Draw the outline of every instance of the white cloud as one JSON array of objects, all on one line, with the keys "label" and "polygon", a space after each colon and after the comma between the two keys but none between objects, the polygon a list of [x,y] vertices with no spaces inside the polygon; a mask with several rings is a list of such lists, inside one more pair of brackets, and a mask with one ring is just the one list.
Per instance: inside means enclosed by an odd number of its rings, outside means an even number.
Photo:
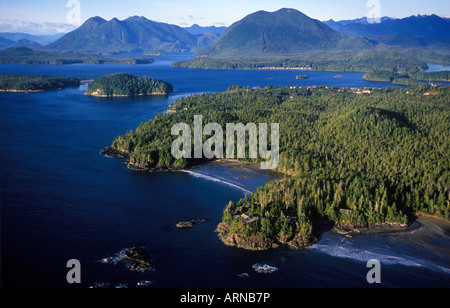
[{"label": "white cloud", "polygon": [[0,32],[15,32],[26,33],[36,35],[48,35],[62,33],[66,33],[75,30],[77,27],[73,25],[64,23],[56,23],[46,22],[42,23],[34,22],[30,22],[15,20],[10,20],[0,19]]}]

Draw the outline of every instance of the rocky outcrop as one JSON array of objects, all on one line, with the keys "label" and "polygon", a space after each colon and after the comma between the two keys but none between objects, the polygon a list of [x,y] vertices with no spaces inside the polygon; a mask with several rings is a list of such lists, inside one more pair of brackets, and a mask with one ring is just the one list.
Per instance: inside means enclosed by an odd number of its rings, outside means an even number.
[{"label": "rocky outcrop", "polygon": [[124,264],[129,270],[133,271],[144,272],[148,272],[153,270],[152,265],[152,261],[148,254],[145,248],[141,247],[135,247],[129,248],[121,250],[116,256],[106,258],[100,261],[103,263]]},{"label": "rocky outcrop", "polygon": [[270,239],[266,239],[260,236],[245,236],[241,234],[231,233],[229,225],[223,222],[218,225],[216,230],[219,234],[220,238],[225,245],[232,246],[249,250],[266,250],[277,247],[279,246]]},{"label": "rocky outcrop", "polygon": [[217,227],[216,231],[219,235],[220,238],[225,245],[250,250],[260,251],[267,250],[279,247],[282,245],[286,245],[293,249],[300,249],[313,244],[318,240],[313,236],[305,236],[298,233],[292,240],[282,235],[279,235],[272,239],[259,236],[245,236],[244,234],[240,234],[231,232],[230,227],[227,223],[221,222]]},{"label": "rocky outcrop", "polygon": [[140,164],[131,161],[130,157],[131,153],[125,150],[118,149],[111,146],[105,148],[100,150],[100,154],[104,155],[108,157],[119,157],[128,159],[127,163],[127,167],[131,170],[140,171],[147,171],[151,172],[162,171],[177,171],[184,170],[185,168],[173,166],[162,166],[158,165],[152,166]]},{"label": "rocky outcrop", "polygon": [[293,249],[300,249],[311,245],[315,243],[317,240],[315,237],[311,236],[306,236],[299,234],[297,234],[292,240],[287,243],[288,246]]},{"label": "rocky outcrop", "polygon": [[114,156],[122,157],[124,158],[129,157],[129,152],[117,149],[110,146],[100,150],[100,154],[110,157],[116,157]]},{"label": "rocky outcrop", "polygon": [[192,220],[188,221],[183,221],[179,222],[176,226],[179,228],[191,228],[195,226],[200,223],[204,222],[206,220]]},{"label": "rocky outcrop", "polygon": [[124,256],[123,261],[128,268],[133,271],[145,271],[149,268],[151,267],[152,263],[150,258],[147,253],[145,248],[137,248],[136,247],[129,249],[125,250],[123,254]]}]

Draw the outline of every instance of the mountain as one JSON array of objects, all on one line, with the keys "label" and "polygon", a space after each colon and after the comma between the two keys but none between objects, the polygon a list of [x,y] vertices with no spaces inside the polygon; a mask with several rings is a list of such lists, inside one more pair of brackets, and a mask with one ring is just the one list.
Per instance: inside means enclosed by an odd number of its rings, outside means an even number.
[{"label": "mountain", "polygon": [[324,22],[327,26],[348,36],[355,37],[363,37],[377,45],[382,44],[402,48],[415,48],[426,49],[434,51],[439,50],[447,51],[450,50],[450,19],[440,17],[436,15],[424,16],[418,15],[400,19],[395,19],[387,17],[381,18],[381,23],[369,23],[366,17],[360,19],[339,21],[329,20]]},{"label": "mountain", "polygon": [[436,15],[423,16],[419,15],[417,16],[412,16],[402,19],[382,18],[380,23],[368,23],[366,18],[358,19],[351,21],[342,21],[336,22],[332,20],[325,22],[330,28],[337,30],[348,36],[358,36],[362,37],[375,36],[384,36],[402,33],[407,33],[414,37],[440,37],[450,39],[450,19],[440,17]]},{"label": "mountain", "polygon": [[[339,30],[344,26],[350,24],[371,24],[368,20],[368,18],[366,17],[350,20],[333,21],[335,20],[331,19],[327,21],[323,21],[324,25],[325,24],[334,30]],[[387,17],[383,17],[379,20],[384,23],[386,20],[390,20],[393,18]]]},{"label": "mountain", "polygon": [[254,13],[235,23],[223,32],[218,41],[209,47],[199,52],[196,56],[212,56],[216,57],[239,56],[262,56],[285,55],[296,54],[303,51],[331,49],[336,47],[346,36],[343,34],[331,29],[320,21],[312,19],[297,10],[291,9],[282,9],[273,13],[262,11]]},{"label": "mountain", "polygon": [[43,46],[54,42],[58,39],[62,37],[65,33],[62,33],[50,35],[34,35],[26,33],[8,32],[0,32],[0,37],[17,42],[20,42],[21,40],[25,40],[33,42]]},{"label": "mountain", "polygon": [[415,37],[410,34],[411,33],[403,32],[402,33],[394,34],[390,35],[380,36],[367,37],[368,40],[377,44],[384,44],[390,46],[395,46],[403,48],[417,48],[435,50],[446,50],[450,50],[450,39],[445,38],[441,37]]},{"label": "mountain", "polygon": [[154,22],[143,17],[134,16],[122,21],[115,18],[109,21],[107,21],[100,17],[92,17],[77,29],[65,35],[55,42],[45,47],[53,51],[66,51],[86,53],[98,53],[109,54],[113,53],[137,51],[165,52],[186,51],[196,49],[199,38],[180,27],[163,23]]},{"label": "mountain", "polygon": [[185,30],[194,35],[202,35],[211,32],[216,34],[220,36],[226,29],[226,27],[222,26],[223,27],[210,26],[206,27],[202,27],[197,24],[195,24],[190,27],[183,27]]},{"label": "mountain", "polygon": [[38,48],[42,46],[38,43],[25,38],[14,40],[4,37],[3,37],[0,32],[0,49],[6,49],[12,47],[21,47]]},{"label": "mountain", "polygon": [[13,46],[17,43],[14,41],[0,36],[0,49],[5,49]]}]

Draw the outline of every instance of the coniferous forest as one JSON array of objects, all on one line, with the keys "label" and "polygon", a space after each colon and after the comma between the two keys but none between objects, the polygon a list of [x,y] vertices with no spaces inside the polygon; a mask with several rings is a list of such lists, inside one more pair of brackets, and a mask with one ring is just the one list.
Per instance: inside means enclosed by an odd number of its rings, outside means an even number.
[{"label": "coniferous forest", "polygon": [[314,241],[314,225],[324,221],[343,227],[366,227],[383,223],[406,224],[411,214],[424,213],[450,219],[450,88],[441,86],[434,87],[421,84],[408,89],[398,88],[373,89],[363,94],[357,90],[322,86],[313,88],[268,87],[264,89],[251,89],[233,85],[227,92],[189,96],[179,100],[172,107],[175,113],[157,116],[154,120],[141,124],[137,129],[117,138],[112,145],[113,149],[129,157],[130,164],[145,169],[158,167],[173,168],[187,168],[192,161],[184,159],[175,160],[171,155],[171,146],[175,138],[170,131],[172,125],[182,122],[192,126],[194,115],[203,115],[203,123],[218,123],[224,127],[226,123],[280,123],[280,163],[277,170],[286,174],[284,180],[269,184],[236,203],[231,202],[226,206],[219,232],[235,236],[260,239],[261,247],[273,247],[266,242],[287,243],[294,247],[301,247]]},{"label": "coniferous forest", "polygon": [[173,86],[168,83],[146,77],[139,77],[121,73],[107,75],[96,79],[88,86],[87,95],[112,97],[113,96],[129,96],[152,95],[166,95],[173,91]]},{"label": "coniferous forest", "polygon": [[16,91],[20,92],[35,91],[41,91],[59,89],[69,87],[78,87],[80,84],[80,80],[76,78],[66,77],[43,76],[41,75],[0,75],[0,91]]}]

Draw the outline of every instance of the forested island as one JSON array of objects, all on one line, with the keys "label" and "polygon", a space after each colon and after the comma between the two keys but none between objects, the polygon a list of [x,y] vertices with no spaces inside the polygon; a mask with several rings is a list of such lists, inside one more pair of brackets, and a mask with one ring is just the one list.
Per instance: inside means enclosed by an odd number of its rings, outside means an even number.
[{"label": "forested island", "polygon": [[145,77],[139,77],[123,73],[117,73],[104,76],[96,79],[90,84],[86,93],[88,95],[102,97],[126,97],[135,96],[158,95],[166,95],[173,91],[173,86],[169,83]]},{"label": "forested island", "polygon": [[357,52],[353,51],[349,52],[339,51],[313,51],[287,57],[274,56],[261,58],[224,58],[200,57],[187,61],[176,62],[171,65],[175,67],[213,69],[259,69],[267,67],[288,68],[295,68],[314,71],[353,72],[365,72],[382,69],[389,70],[395,70],[401,72],[411,72],[413,73],[422,72],[429,67],[422,61],[413,58],[392,50],[368,50]]},{"label": "forested island", "polygon": [[[218,123],[224,127],[228,123],[280,123],[280,163],[277,170],[286,174],[286,178],[276,183],[270,183],[236,203],[231,202],[225,207],[222,220],[217,229],[223,243],[247,249],[262,250],[284,245],[297,248],[313,244],[317,239],[317,229],[325,224],[334,226],[338,230],[353,230],[357,228],[402,227],[407,225],[412,214],[424,213],[450,219],[450,135],[450,87],[435,87],[422,84],[405,89],[401,88],[372,89],[363,93],[355,89],[328,87],[268,87],[264,89],[254,89],[232,86],[228,92],[189,96],[176,101],[173,107],[174,113],[160,115],[115,140],[103,153],[119,154],[129,159],[129,167],[147,170],[175,169],[187,168],[198,160],[174,159],[171,153],[171,146],[176,137],[171,135],[171,127],[177,123],[188,123],[193,130],[194,115],[203,115],[203,123]],[[261,162],[262,158],[248,161]]]},{"label": "forested island", "polygon": [[131,57],[113,58],[109,58],[93,55],[70,53],[55,52],[38,50],[34,50],[24,47],[13,48],[15,47],[0,51],[0,63],[10,64],[14,63],[30,65],[62,65],[86,63],[87,64],[116,64],[120,63],[127,64],[150,64],[155,63],[153,59],[146,57],[135,58]]},{"label": "forested island", "polygon": [[425,72],[401,73],[393,69],[378,69],[367,72],[363,77],[363,79],[368,81],[391,82],[394,84],[407,85],[411,85],[416,84],[420,81],[443,81],[447,82],[450,81],[450,71],[429,72]]},{"label": "forested island", "polygon": [[49,76],[37,75],[0,75],[0,92],[36,92],[59,89],[70,87],[76,87],[80,86],[80,80],[76,78],[70,78]]}]

